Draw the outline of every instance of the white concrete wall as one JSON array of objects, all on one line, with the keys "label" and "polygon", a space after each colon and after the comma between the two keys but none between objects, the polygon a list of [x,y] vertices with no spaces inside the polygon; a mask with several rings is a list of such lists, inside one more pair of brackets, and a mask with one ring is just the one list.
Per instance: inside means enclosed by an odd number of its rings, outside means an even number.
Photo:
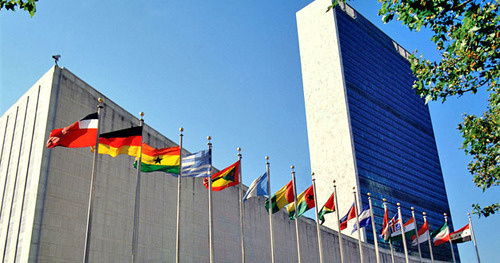
[{"label": "white concrete wall", "polygon": [[[317,185],[318,203],[324,204],[333,192],[333,180],[336,180],[339,206],[340,218],[348,211],[354,200],[353,187],[358,188],[357,175],[347,101],[345,83],[342,66],[342,61],[338,39],[336,19],[333,10],[325,12],[331,1],[327,0],[316,0],[297,13],[297,20],[304,94],[305,102],[311,166],[317,177]],[[330,214],[324,225],[336,230],[337,226],[334,214]],[[346,232],[352,233],[347,228]],[[357,234],[352,235],[357,238]]]},{"label": "white concrete wall", "polygon": [[35,218],[43,153],[46,140],[45,136],[52,88],[53,67],[36,83],[10,108],[0,118],[1,153],[0,160],[0,193],[2,197],[0,219],[0,262],[27,262],[30,251]]}]

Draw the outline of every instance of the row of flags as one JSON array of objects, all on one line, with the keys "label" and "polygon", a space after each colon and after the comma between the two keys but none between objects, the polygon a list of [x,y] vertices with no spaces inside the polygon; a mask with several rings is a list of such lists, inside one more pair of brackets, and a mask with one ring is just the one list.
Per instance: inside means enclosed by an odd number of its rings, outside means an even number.
[{"label": "row of flags", "polygon": [[[211,188],[212,191],[220,191],[226,188],[241,184],[241,159],[219,172],[212,174],[212,153],[211,148],[191,154],[181,155],[181,146],[157,149],[142,142],[143,125],[101,134],[98,134],[98,113],[92,113],[71,125],[61,129],[54,129],[51,133],[47,143],[47,149],[59,146],[71,148],[90,147],[93,152],[98,137],[98,154],[107,154],[113,157],[123,154],[135,157],[134,167],[136,168],[140,160],[140,172],[150,172],[161,171],[175,176],[190,177],[204,177],[203,183],[207,189]],[[435,247],[447,242],[459,243],[471,240],[471,232],[470,223],[457,231],[450,233],[446,218],[443,226],[431,233],[425,215],[424,223],[418,231],[414,215],[406,223],[402,224],[400,212],[389,220],[387,207],[384,202],[385,211],[383,227],[379,236],[391,244],[391,255],[392,253],[392,242],[406,239],[402,237],[411,236],[413,246],[418,246],[422,243],[433,239]],[[297,195],[295,191],[294,171],[293,179],[271,196],[269,190],[269,170],[253,181],[245,195],[240,197],[240,202],[244,202],[252,197],[261,196],[270,196],[266,201],[265,205],[266,209],[271,215],[286,207],[290,219],[293,220],[301,216],[307,211],[317,206],[314,183],[304,191]],[[359,213],[355,201],[345,216],[338,220],[340,245],[342,237],[340,232],[346,228],[350,220],[356,219],[356,223],[353,228],[352,233],[371,224],[374,229],[373,212],[370,199],[370,206],[366,206]],[[318,213],[316,208],[317,223],[323,224],[326,220],[325,215],[336,212],[336,195],[334,191]],[[377,262],[379,262],[378,245],[376,245],[377,255]],[[361,260],[363,262],[361,245],[359,243]],[[318,239],[321,238],[318,224]],[[270,223],[270,230],[272,236],[272,223]],[[298,252],[300,255],[300,246],[298,245]],[[429,245],[431,255],[432,259],[432,249]],[[405,252],[407,260],[406,247],[405,242]],[[299,241],[297,232],[297,243]],[[341,246],[341,257],[343,262]],[[320,256],[322,252],[320,247]]]}]

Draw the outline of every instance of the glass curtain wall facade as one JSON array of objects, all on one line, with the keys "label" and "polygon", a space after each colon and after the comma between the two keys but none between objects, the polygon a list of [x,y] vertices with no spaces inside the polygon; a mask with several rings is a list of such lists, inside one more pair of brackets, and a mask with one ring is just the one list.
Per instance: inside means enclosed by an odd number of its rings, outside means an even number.
[{"label": "glass curtain wall facade", "polygon": [[[368,206],[368,198],[366,193],[371,192],[377,231],[382,230],[383,214],[382,198],[387,198],[390,218],[397,212],[397,202],[401,203],[403,219],[405,223],[411,216],[411,207],[415,208],[416,221],[419,227],[423,224],[422,211],[427,213],[432,232],[444,223],[443,213],[450,215],[448,202],[428,107],[411,87],[415,79],[411,72],[407,58],[408,53],[384,33],[355,11],[347,12],[338,7],[335,11],[337,24],[351,127],[362,207]],[[435,259],[447,260],[451,257],[450,246],[446,244],[433,248]],[[366,231],[367,242],[373,243],[371,224]],[[426,244],[421,246],[424,257],[429,259],[429,250]],[[418,249],[409,245],[409,252],[418,256]],[[404,247],[400,244],[394,247],[401,252]],[[455,255],[458,260],[458,251],[455,246]],[[450,216],[448,225],[452,225]],[[387,243],[381,246],[388,247]]]}]

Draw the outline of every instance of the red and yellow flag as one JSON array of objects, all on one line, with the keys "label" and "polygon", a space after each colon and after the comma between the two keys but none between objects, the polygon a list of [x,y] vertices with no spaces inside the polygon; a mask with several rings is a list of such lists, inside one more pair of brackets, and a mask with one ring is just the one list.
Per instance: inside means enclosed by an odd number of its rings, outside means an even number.
[{"label": "red and yellow flag", "polygon": [[[221,171],[213,175],[212,176],[212,191],[220,191],[228,187],[234,186],[239,184],[239,179],[240,161],[237,161],[237,162],[228,167]],[[208,178],[204,178],[204,184],[207,189],[208,189]]]}]

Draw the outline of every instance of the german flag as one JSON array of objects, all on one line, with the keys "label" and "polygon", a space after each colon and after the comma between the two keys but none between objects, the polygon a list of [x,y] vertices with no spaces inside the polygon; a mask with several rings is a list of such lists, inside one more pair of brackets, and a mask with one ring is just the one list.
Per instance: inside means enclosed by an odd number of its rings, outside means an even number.
[{"label": "german flag", "polygon": [[[180,155],[180,147],[160,148],[159,149],[152,147],[145,143],[143,143],[142,146],[141,169],[142,172],[147,172],[162,171],[168,173],[175,174],[179,175]],[[133,167],[137,168],[137,157]]]},{"label": "german flag", "polygon": [[[212,176],[212,191],[220,191],[228,187],[234,186],[239,184],[239,179],[240,161],[237,161],[237,162],[228,167],[221,171],[213,175]],[[207,189],[208,189],[208,178],[204,178],[204,184]]]},{"label": "german flag", "polygon": [[318,219],[321,221],[320,224],[323,224],[325,220],[324,217],[324,215],[334,212],[335,212],[334,192],[332,194],[328,200],[322,208],[318,214]]},{"label": "german flag", "polygon": [[126,154],[132,156],[139,156],[142,139],[142,134],[143,126],[131,127],[133,128],[124,129],[107,133],[101,134],[99,140],[99,145],[98,154],[108,154],[114,157],[120,154]]}]

